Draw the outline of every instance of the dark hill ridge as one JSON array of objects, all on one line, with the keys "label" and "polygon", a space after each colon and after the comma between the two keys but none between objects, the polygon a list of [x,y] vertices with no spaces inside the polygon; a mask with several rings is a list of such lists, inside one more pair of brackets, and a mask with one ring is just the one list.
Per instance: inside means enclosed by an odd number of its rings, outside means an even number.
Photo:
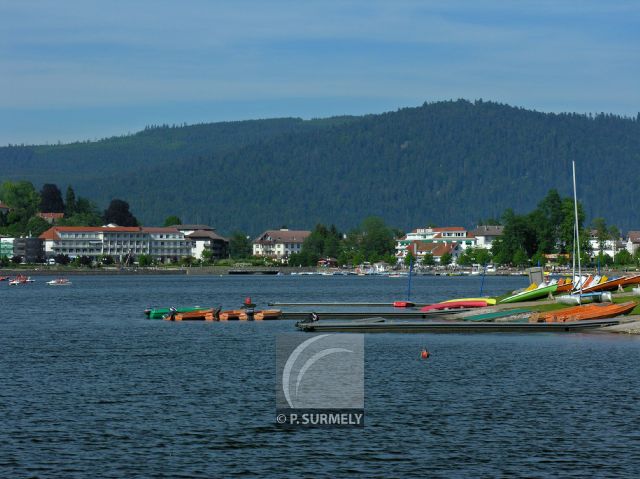
[{"label": "dark hill ridge", "polygon": [[579,196],[589,217],[600,216],[623,229],[640,228],[640,219],[634,209],[640,166],[640,121],[611,115],[546,114],[489,102],[460,100],[434,103],[382,114],[317,120],[281,119],[149,128],[134,135],[66,145],[0,148],[0,179],[29,179],[38,185],[52,181],[63,188],[72,183],[78,194],[92,198],[104,206],[113,196],[129,200],[135,215],[147,224],[157,224],[173,213],[188,222],[209,223],[226,233],[238,228],[253,234],[285,224],[293,228],[310,228],[320,221],[347,230],[369,215],[380,215],[391,225],[406,229],[430,223],[472,225],[480,218],[497,217],[508,207],[522,213],[531,210],[551,187],[568,196],[571,190],[571,160],[576,160]]}]

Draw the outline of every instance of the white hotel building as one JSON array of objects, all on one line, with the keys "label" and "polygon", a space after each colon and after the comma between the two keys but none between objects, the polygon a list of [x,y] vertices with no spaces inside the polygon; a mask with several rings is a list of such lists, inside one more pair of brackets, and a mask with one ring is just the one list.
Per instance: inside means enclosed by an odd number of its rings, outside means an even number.
[{"label": "white hotel building", "polygon": [[86,256],[96,259],[104,255],[109,255],[121,261],[128,256],[149,255],[159,261],[168,261],[192,255],[193,242],[186,238],[183,232],[174,227],[122,227],[111,225],[107,226],[93,227],[53,226],[39,237],[44,240],[45,254],[48,258],[63,253],[71,258]]}]

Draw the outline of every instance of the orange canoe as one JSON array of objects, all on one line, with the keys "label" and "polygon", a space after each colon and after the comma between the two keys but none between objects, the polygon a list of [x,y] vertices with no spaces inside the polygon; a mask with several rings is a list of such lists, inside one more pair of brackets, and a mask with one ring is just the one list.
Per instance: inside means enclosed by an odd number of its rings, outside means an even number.
[{"label": "orange canoe", "polygon": [[247,318],[246,314],[244,310],[226,310],[219,313],[219,321],[238,320],[246,320]]},{"label": "orange canoe", "polygon": [[[228,310],[220,312],[219,317],[219,321],[225,321],[234,320],[245,321],[249,319],[249,315],[248,315],[246,310],[242,309],[236,310]],[[275,320],[280,318],[281,314],[281,310],[258,310],[254,312],[253,319],[256,320]]]},{"label": "orange canoe", "polygon": [[281,311],[279,310],[260,310],[255,312],[254,316],[254,320],[275,320],[279,319],[281,315]]},{"label": "orange canoe", "polygon": [[630,313],[637,305],[637,302],[632,301],[618,304],[613,303],[605,304],[601,304],[595,303],[572,307],[560,310],[543,313],[535,313],[531,315],[529,322],[540,323],[572,322],[575,321],[611,318]]},{"label": "orange canoe", "polygon": [[213,309],[206,309],[202,310],[188,312],[184,312],[180,313],[176,312],[167,314],[163,319],[173,321],[213,321],[215,318]]}]

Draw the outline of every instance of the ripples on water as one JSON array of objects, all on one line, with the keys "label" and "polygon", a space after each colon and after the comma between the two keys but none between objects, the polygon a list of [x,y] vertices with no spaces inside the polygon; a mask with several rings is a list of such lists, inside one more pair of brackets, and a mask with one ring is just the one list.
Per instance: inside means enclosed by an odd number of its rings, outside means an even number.
[{"label": "ripples on water", "polygon": [[[371,477],[531,476],[535,477],[635,476],[640,468],[640,378],[640,341],[635,337],[582,334],[393,335],[381,334],[366,336],[366,427],[362,429],[281,430],[275,424],[275,334],[295,331],[291,322],[257,323],[175,323],[143,320],[142,311],[146,305],[204,304],[237,307],[247,295],[262,306],[268,301],[389,301],[406,298],[407,279],[346,277],[73,277],[73,287],[47,288],[42,277],[33,285],[15,288],[0,284],[3,317],[0,321],[0,477],[231,477],[235,476],[328,477],[361,475]],[[413,299],[427,302],[479,293],[480,278],[417,277],[413,281]],[[486,278],[485,293],[498,294],[524,285],[524,278]],[[423,345],[433,353],[428,362],[417,359]]]}]

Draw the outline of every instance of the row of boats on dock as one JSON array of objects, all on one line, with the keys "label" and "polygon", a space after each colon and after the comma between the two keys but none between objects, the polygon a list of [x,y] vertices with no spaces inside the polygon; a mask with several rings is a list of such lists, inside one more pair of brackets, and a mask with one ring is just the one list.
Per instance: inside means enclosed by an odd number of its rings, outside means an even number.
[{"label": "row of boats on dock", "polygon": [[582,295],[590,295],[595,296],[596,293],[619,291],[630,285],[640,285],[640,274],[633,274],[612,278],[599,275],[583,275],[579,277],[569,278],[561,278],[552,280],[538,284],[534,283],[527,288],[514,294],[500,300],[500,303],[512,303],[535,300],[552,295],[556,295],[564,293],[570,296]]},{"label": "row of boats on dock", "polygon": [[149,308],[144,311],[145,315],[148,319],[160,319],[170,321],[249,321],[275,320],[280,319],[282,314],[281,310],[273,309],[255,310],[252,308],[245,308],[230,310],[217,309],[206,307],[193,306],[189,307]]},{"label": "row of boats on dock", "polygon": [[[297,320],[296,326],[300,331],[317,332],[525,332],[603,330],[609,327],[633,323],[634,330],[640,331],[640,320],[626,318],[638,305],[638,301],[621,297],[633,295],[640,296],[640,285],[629,292],[630,287],[640,284],[640,273],[613,278],[596,275],[575,276],[554,279],[548,278],[540,284],[532,284],[526,288],[497,298],[485,297],[447,299],[436,303],[420,304],[409,300],[377,303],[269,303],[268,306],[293,307],[293,310],[269,309],[256,309],[248,297],[240,309],[223,310],[219,308],[195,306],[175,308],[146,308],[145,315],[150,319],[160,319],[168,321],[228,321]],[[326,306],[327,310],[307,309]]]},{"label": "row of boats on dock", "polygon": [[[349,321],[340,321],[331,318],[331,313],[322,313],[298,322],[296,326],[300,331],[315,332],[542,332],[548,331],[565,332],[591,329],[602,330],[625,323],[630,326],[622,331],[640,331],[640,320],[626,318],[638,305],[637,301],[619,301],[613,298],[612,292],[624,292],[625,287],[640,285],[640,273],[613,278],[595,275],[589,275],[571,278],[551,279],[500,298],[467,298],[451,299],[420,307],[419,311],[424,315],[418,319],[405,319],[398,315],[384,313]],[[625,294],[640,295],[640,286]]]}]

